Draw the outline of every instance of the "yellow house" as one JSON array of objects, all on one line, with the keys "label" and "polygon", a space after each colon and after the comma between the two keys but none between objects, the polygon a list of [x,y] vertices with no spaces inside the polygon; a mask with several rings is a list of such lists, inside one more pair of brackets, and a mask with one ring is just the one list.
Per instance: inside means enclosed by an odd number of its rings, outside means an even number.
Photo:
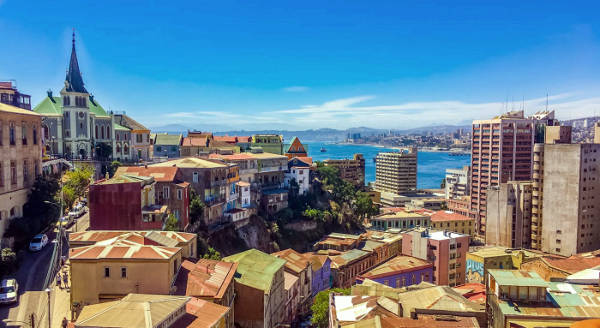
[{"label": "yellow house", "polygon": [[446,230],[451,231],[456,233],[465,234],[470,236],[474,236],[475,231],[474,224],[474,219],[451,211],[440,210],[436,212],[431,215],[431,228],[439,230]]},{"label": "yellow house", "polygon": [[125,239],[111,244],[102,243],[70,249],[71,297],[71,303],[77,303],[83,305],[118,299],[130,293],[159,294],[168,295],[182,261],[182,248],[136,244]]},{"label": "yellow house", "polygon": [[527,250],[519,250],[496,246],[487,246],[474,251],[467,253],[466,262],[466,277],[468,283],[484,283],[489,269],[505,269],[503,270],[521,269],[521,263],[540,256],[544,253]]}]

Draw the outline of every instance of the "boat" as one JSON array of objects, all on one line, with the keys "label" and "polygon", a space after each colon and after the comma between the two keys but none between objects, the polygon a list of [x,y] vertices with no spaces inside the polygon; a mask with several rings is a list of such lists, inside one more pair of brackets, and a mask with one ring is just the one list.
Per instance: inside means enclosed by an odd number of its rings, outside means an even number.
[{"label": "boat", "polygon": [[320,152],[326,152],[327,150],[323,147],[321,147]]}]

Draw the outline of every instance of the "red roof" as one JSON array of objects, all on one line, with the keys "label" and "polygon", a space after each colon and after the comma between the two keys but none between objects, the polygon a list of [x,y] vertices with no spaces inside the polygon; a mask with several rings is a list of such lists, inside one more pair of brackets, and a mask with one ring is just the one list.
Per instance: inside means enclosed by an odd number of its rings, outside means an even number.
[{"label": "red roof", "polygon": [[180,270],[176,279],[176,294],[183,295],[198,297],[222,298],[228,287],[231,283],[237,267],[237,263],[233,263],[206,259],[201,259],[196,263],[187,260],[183,262]]},{"label": "red roof", "polygon": [[589,253],[584,254],[579,254],[573,255],[567,258],[563,258],[556,256],[542,256],[543,260],[551,266],[556,268],[570,273],[574,273],[600,265],[600,257]]},{"label": "red roof", "polygon": [[297,159],[309,165],[312,165],[313,164],[313,160],[312,157],[294,157]]},{"label": "red roof", "polygon": [[7,88],[12,89],[12,82],[0,82],[0,88]]},{"label": "red roof", "polygon": [[234,144],[238,142],[238,138],[235,136],[214,136],[214,140],[217,141],[223,142],[230,143]]},{"label": "red roof", "polygon": [[172,325],[169,327],[176,328],[208,328],[215,327],[217,322],[225,316],[230,309],[229,307],[224,306],[200,299],[192,298],[186,305],[186,313]]},{"label": "red roof", "polygon": [[185,137],[182,142],[182,146],[195,146],[206,147],[208,143],[208,139],[205,137]]},{"label": "red roof", "polygon": [[209,154],[209,159],[219,159],[227,161],[228,160],[241,160],[256,159],[252,156],[244,153],[238,153],[230,155],[214,154]]},{"label": "red roof", "polygon": [[125,173],[130,175],[145,176],[150,176],[154,178],[158,182],[174,182],[178,171],[178,167],[155,167],[133,166],[123,166],[118,168],[114,175],[117,177]]},{"label": "red roof", "polygon": [[456,221],[465,221],[474,220],[468,217],[454,212],[448,211],[440,210],[431,215],[431,222],[435,222]]}]

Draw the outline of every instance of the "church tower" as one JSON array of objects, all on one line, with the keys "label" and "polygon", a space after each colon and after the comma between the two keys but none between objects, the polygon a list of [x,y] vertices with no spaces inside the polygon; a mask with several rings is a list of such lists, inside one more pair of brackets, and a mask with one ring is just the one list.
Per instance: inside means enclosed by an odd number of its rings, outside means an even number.
[{"label": "church tower", "polygon": [[69,65],[66,75],[64,86],[60,93],[62,102],[63,112],[63,137],[65,144],[64,152],[66,156],[68,154],[74,158],[86,158],[92,155],[91,134],[90,128],[92,121],[90,114],[89,104],[90,96],[84,85],[83,79],[79,68],[76,51],[75,42],[75,34],[73,31],[72,50]]}]

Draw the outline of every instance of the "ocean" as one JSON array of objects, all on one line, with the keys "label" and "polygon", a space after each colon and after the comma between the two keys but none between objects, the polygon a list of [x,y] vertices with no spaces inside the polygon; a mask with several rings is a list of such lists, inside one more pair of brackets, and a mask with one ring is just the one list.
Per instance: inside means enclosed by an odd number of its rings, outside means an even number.
[{"label": "ocean", "polygon": [[[419,151],[418,155],[417,172],[417,185],[419,189],[435,188],[439,188],[442,181],[445,177],[445,170],[449,168],[459,168],[470,164],[470,155],[462,156],[451,156],[446,152],[431,152]],[[352,158],[353,154],[358,153],[362,153],[365,158],[365,178],[367,183],[375,181],[375,163],[373,159],[379,152],[388,151],[393,151],[395,149],[366,145],[339,144],[315,142],[307,142],[308,148],[308,154],[315,160],[321,161],[327,159],[337,159]],[[327,152],[320,152],[321,147],[325,148]]]}]

